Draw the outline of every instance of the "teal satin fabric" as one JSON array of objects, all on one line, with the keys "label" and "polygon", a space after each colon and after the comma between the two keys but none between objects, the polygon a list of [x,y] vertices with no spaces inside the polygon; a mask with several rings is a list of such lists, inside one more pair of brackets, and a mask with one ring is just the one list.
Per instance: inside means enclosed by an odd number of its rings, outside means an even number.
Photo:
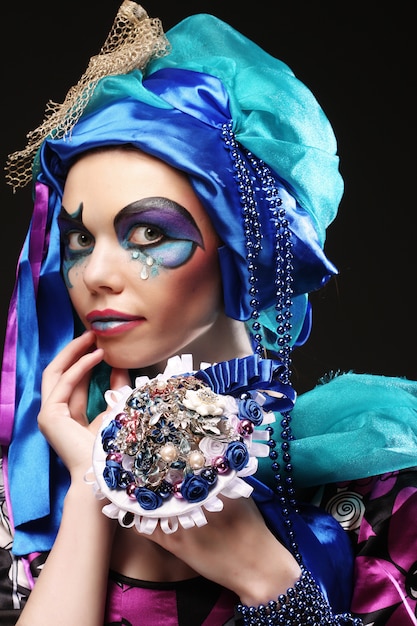
[{"label": "teal satin fabric", "polygon": [[[291,444],[291,454],[293,461],[295,482],[298,487],[305,488],[323,485],[340,481],[358,479],[381,474],[417,465],[417,382],[395,377],[389,377],[364,374],[346,373],[336,377],[306,393],[299,396],[292,412],[292,429],[296,439]],[[260,459],[260,478],[270,484],[270,465],[268,460]]]}]

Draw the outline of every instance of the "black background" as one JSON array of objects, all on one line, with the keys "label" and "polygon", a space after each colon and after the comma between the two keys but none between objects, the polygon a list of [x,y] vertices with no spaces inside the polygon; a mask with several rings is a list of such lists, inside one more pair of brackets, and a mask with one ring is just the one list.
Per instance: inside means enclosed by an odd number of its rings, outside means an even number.
[{"label": "black background", "polygon": [[[313,332],[307,344],[294,352],[294,383],[299,392],[312,387],[320,376],[330,371],[353,371],[417,378],[416,335],[414,320],[416,274],[415,235],[416,162],[415,157],[415,37],[411,2],[396,2],[382,8],[381,2],[297,2],[275,3],[258,1],[247,7],[243,2],[143,2],[150,17],[160,17],[166,30],[191,13],[209,12],[224,20],[289,65],[298,77],[313,91],[333,125],[338,141],[345,192],[336,221],[328,229],[326,252],[339,269],[339,275],[312,297],[314,316]],[[2,7],[2,76],[1,155],[3,163],[10,152],[23,148],[26,134],[43,120],[44,106],[49,99],[60,103],[85,70],[91,55],[98,53],[109,31],[120,1],[77,0],[67,3],[47,1],[34,3],[10,2]],[[0,227],[1,276],[0,323],[4,330],[8,304],[13,286],[16,262],[29,222],[32,207],[29,188],[13,193],[2,178],[0,187],[1,217]]]}]

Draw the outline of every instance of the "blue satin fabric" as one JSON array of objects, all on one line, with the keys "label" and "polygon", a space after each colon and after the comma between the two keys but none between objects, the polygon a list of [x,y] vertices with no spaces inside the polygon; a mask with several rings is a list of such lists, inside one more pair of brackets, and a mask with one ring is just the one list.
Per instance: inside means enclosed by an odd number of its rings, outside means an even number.
[{"label": "blue satin fabric", "polygon": [[[328,514],[312,505],[304,504],[299,506],[300,514],[290,509],[287,519],[291,520],[296,542],[302,557],[304,565],[310,570],[330,604],[334,613],[349,612],[352,594],[354,554],[348,535],[336,520]],[[252,496],[263,516],[269,528],[291,552],[291,547],[278,498],[270,489],[254,477],[244,478],[254,489]]]},{"label": "blue satin fabric", "polygon": [[[42,371],[56,353],[70,341],[73,335],[73,318],[67,291],[60,275],[60,243],[57,224],[53,217],[56,210],[56,196],[52,194],[48,201],[47,193],[44,200],[36,204],[36,210],[46,213],[46,228],[41,241],[34,241],[34,232],[30,231],[25,242],[20,261],[17,285],[18,292],[16,316],[18,321],[16,389],[16,403],[12,437],[8,454],[10,495],[15,532],[13,550],[15,554],[22,555],[38,550],[48,550],[59,526],[63,496],[69,483],[66,470],[51,450],[47,442],[38,429],[37,418],[40,406],[40,392]],[[32,251],[35,244],[45,251],[38,281],[31,263]],[[34,304],[36,299],[42,312],[40,316]],[[36,237],[42,236],[38,231]]]},{"label": "blue satin fabric", "polygon": [[[292,548],[287,531],[286,521],[291,520],[296,542],[304,564],[311,571],[335,613],[350,611],[353,575],[353,550],[348,536],[339,523],[330,515],[314,506],[306,504],[300,505],[300,514],[288,507],[288,516],[284,517],[279,499],[269,486],[259,480],[257,472],[257,476],[251,476],[244,478],[254,489],[252,496],[263,515],[269,528],[291,552]],[[278,418],[280,413],[293,410],[296,395],[289,385],[283,385],[279,379],[283,372],[281,363],[270,359],[261,359],[255,356],[218,363],[194,374],[208,384],[216,393],[232,395],[238,397],[244,392],[259,389],[286,394],[281,398],[265,395],[264,410],[273,410]],[[269,465],[269,484],[273,484],[273,480],[270,458],[264,458],[264,468]]]},{"label": "blue satin fabric", "polygon": [[285,366],[278,361],[260,358],[257,354],[252,356],[218,363],[205,369],[196,372],[195,376],[210,386],[213,391],[218,394],[228,394],[238,397],[243,393],[247,391],[262,389],[272,393],[282,394],[282,398],[265,393],[263,408],[267,411],[284,412],[293,409],[296,397],[295,391],[290,384],[281,382],[280,376],[285,375]]},{"label": "blue satin fabric", "polygon": [[[81,118],[72,131],[70,137],[45,141],[40,153],[40,180],[52,186],[61,194],[66,173],[75,156],[89,149],[106,145],[130,144],[161,159],[188,174],[192,185],[209,215],[224,244],[219,250],[226,313],[235,319],[248,320],[252,311],[248,290],[249,278],[241,203],[236,183],[234,167],[221,135],[221,126],[231,120],[228,95],[220,81],[212,76],[180,69],[159,70],[142,83],[141,72],[133,72],[128,77],[116,77],[120,82],[125,78],[129,83],[129,92],[136,90],[133,96],[111,101],[103,108]],[[295,295],[305,294],[322,286],[336,270],[323,253],[316,230],[309,213],[299,205],[285,187],[284,183],[276,176],[277,184],[292,234]],[[271,263],[275,250],[275,227],[264,191],[258,190],[257,198],[262,234],[262,251],[256,259],[260,308],[267,309],[275,304],[274,268]],[[102,85],[109,99],[117,97],[118,92],[109,77],[107,85]],[[158,99],[158,106],[151,105],[152,97]]]}]

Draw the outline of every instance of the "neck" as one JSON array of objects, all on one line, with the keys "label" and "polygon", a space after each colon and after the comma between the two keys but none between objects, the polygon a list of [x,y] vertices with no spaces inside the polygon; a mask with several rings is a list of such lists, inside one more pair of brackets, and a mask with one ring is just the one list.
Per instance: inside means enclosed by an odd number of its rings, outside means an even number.
[{"label": "neck", "polygon": [[193,342],[184,352],[191,352],[193,355],[195,367],[199,367],[201,362],[214,363],[244,357],[253,353],[251,343],[247,332],[244,323],[230,318],[224,315],[220,315],[214,326],[206,333]]},{"label": "neck", "polygon": [[[199,369],[202,362],[212,364],[237,358],[241,358],[253,354],[251,343],[244,323],[230,318],[221,313],[214,324],[204,333],[180,350],[178,354],[192,354],[193,358],[193,366],[195,370]],[[144,373],[151,378],[164,371],[166,365],[166,361],[149,366]]]}]

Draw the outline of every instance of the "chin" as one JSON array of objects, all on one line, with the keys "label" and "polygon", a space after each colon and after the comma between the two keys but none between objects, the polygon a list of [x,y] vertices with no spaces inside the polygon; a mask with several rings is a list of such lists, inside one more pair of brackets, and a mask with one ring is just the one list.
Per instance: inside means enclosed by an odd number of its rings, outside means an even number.
[{"label": "chin", "polygon": [[132,358],[132,355],[122,355],[119,350],[117,354],[112,351],[105,350],[103,360],[111,367],[117,369],[122,369],[129,370],[136,369],[139,367],[143,367],[142,365],[138,365],[137,359]]}]

